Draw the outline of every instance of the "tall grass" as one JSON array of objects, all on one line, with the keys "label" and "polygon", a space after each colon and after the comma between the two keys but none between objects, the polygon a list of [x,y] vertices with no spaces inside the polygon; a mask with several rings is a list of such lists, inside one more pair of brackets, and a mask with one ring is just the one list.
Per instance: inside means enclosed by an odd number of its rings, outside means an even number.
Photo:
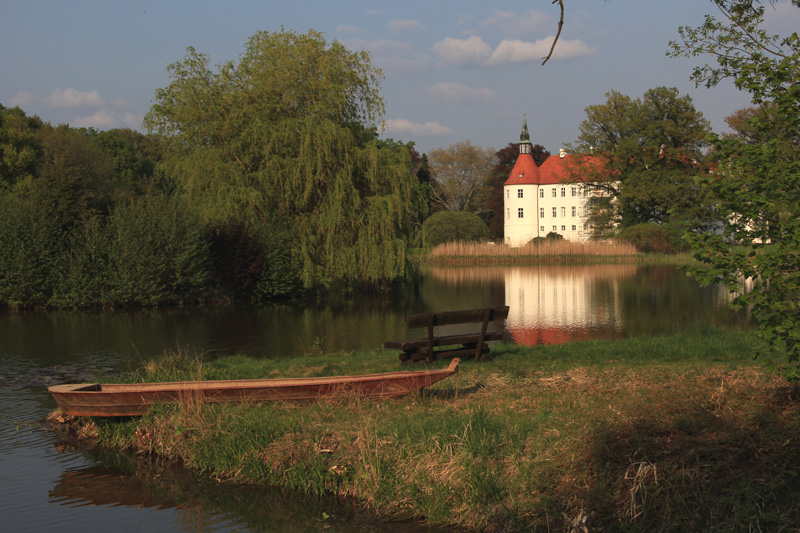
[{"label": "tall grass", "polygon": [[[646,531],[749,530],[792,531],[800,521],[800,404],[797,392],[778,376],[757,368],[749,357],[760,341],[752,334],[711,329],[665,337],[586,342],[530,348],[506,345],[494,347],[491,362],[463,362],[458,378],[442,381],[424,393],[389,402],[346,396],[310,403],[208,404],[190,402],[161,406],[144,417],[127,421],[95,420],[93,431],[103,444],[172,458],[218,479],[277,486],[307,493],[352,496],[381,516],[394,518],[425,517],[429,522],[489,531]],[[164,372],[151,366],[143,373],[154,380],[169,375],[247,377],[374,372],[386,370],[397,361],[388,354],[344,353],[269,362],[236,357],[199,364],[172,353],[166,356]]]},{"label": "tall grass", "polygon": [[589,262],[593,261],[614,262],[625,262],[639,259],[641,255],[634,246],[626,242],[613,240],[609,241],[588,241],[583,243],[560,240],[529,244],[519,247],[513,247],[503,244],[459,242],[445,243],[432,248],[429,259],[434,262],[454,263],[467,261],[494,264],[501,264],[519,262]]}]

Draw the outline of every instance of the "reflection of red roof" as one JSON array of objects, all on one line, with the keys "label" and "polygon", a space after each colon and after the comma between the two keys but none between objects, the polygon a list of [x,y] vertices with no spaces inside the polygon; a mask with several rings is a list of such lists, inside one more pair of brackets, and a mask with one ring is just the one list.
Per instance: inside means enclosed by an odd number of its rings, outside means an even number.
[{"label": "reflection of red roof", "polygon": [[[574,156],[567,154],[563,157],[559,155],[551,155],[537,168],[531,154],[522,153],[518,157],[516,163],[504,185],[519,185],[528,184],[541,185],[580,181],[570,175],[579,168]],[[595,167],[600,164],[599,159],[586,157],[590,166]]]},{"label": "reflection of red roof", "polygon": [[617,339],[621,338],[621,332],[613,331],[601,331],[593,329],[591,330],[583,328],[516,328],[510,331],[511,337],[516,344],[526,346],[561,344],[574,341],[604,339]]}]

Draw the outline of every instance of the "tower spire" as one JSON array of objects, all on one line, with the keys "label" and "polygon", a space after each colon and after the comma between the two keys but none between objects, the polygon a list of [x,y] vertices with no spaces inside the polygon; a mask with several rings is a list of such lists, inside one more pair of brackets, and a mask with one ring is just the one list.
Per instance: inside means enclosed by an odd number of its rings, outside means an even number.
[{"label": "tower spire", "polygon": [[526,116],[526,112],[524,112],[523,119],[523,123],[522,130],[520,135],[519,152],[520,154],[531,153],[532,146],[530,141],[530,137],[528,129]]}]

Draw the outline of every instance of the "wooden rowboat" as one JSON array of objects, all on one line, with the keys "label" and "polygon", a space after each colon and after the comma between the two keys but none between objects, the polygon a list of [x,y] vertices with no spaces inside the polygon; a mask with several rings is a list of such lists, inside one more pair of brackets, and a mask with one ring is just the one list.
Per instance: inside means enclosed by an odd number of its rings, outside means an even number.
[{"label": "wooden rowboat", "polygon": [[291,400],[308,400],[347,394],[373,398],[396,398],[414,392],[439,381],[457,372],[460,360],[456,357],[446,369],[433,370],[403,371],[375,374],[304,378],[196,381],[126,384],[67,384],[47,387],[64,414],[75,416],[134,416],[144,414],[154,403],[197,399],[201,401],[218,402],[233,402]]}]

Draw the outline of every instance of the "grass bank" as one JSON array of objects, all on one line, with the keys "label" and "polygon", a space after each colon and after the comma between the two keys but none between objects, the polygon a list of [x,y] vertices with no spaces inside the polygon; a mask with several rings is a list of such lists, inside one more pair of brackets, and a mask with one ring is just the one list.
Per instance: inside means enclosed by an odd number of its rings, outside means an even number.
[{"label": "grass bank", "polygon": [[[143,418],[124,421],[79,420],[80,430],[105,446],[135,450],[181,461],[191,468],[230,482],[273,485],[307,493],[351,496],[386,519],[423,518],[430,523],[493,531],[643,531],[738,530],[794,531],[800,520],[800,413],[798,390],[754,363],[750,356],[759,341],[748,332],[707,330],[670,336],[533,347],[497,346],[492,360],[484,363],[463,362],[460,373],[421,394],[394,401],[372,401],[354,397],[303,404],[217,405],[191,403],[161,406]],[[201,363],[173,354],[144,367],[137,380],[306,376],[398,370],[395,353],[338,353],[275,362],[236,357]]]}]

